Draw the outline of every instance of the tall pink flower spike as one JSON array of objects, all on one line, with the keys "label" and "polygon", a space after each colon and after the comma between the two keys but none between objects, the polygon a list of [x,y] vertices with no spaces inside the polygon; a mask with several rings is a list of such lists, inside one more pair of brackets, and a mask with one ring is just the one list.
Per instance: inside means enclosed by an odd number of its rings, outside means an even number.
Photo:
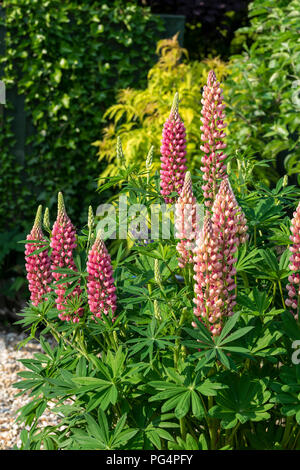
[{"label": "tall pink flower spike", "polygon": [[296,210],[293,214],[293,218],[291,221],[291,234],[290,239],[293,243],[289,249],[291,252],[290,263],[289,267],[292,273],[288,278],[289,282],[287,286],[288,293],[288,297],[285,301],[285,304],[292,309],[292,312],[297,318],[299,321],[300,299],[300,201]]},{"label": "tall pink flower spike", "polygon": [[214,335],[219,335],[225,318],[233,314],[233,308],[236,303],[236,297],[235,290],[236,286],[234,278],[236,273],[235,264],[237,260],[235,256],[237,247],[248,239],[246,220],[244,215],[236,200],[228,179],[226,177],[222,182],[212,208],[213,213],[211,221],[207,216],[195,249],[195,270],[196,274],[194,278],[196,282],[195,289],[196,297],[194,301],[196,305],[194,315],[204,317]]},{"label": "tall pink flower spike", "polygon": [[[73,251],[76,247],[76,233],[75,228],[66,212],[62,193],[58,193],[58,211],[57,218],[53,226],[50,246],[52,249],[51,259],[52,263],[52,270],[59,268],[67,268],[77,272],[77,269],[73,259]],[[60,312],[58,316],[62,320],[66,321],[79,322],[79,318],[83,315],[83,308],[79,307],[76,312],[71,312],[68,304],[68,300],[77,300],[82,292],[79,285],[75,287],[75,288],[70,294],[66,295],[66,291],[70,286],[70,282],[65,282],[67,283],[58,284],[55,290],[57,297],[55,300],[57,308]],[[53,276],[56,281],[67,277],[67,274],[53,272]]]},{"label": "tall pink flower spike", "polygon": [[206,207],[210,208],[212,205],[219,188],[219,181],[225,176],[226,168],[224,161],[228,156],[221,151],[227,147],[223,140],[226,135],[223,129],[227,126],[224,122],[225,117],[222,90],[213,70],[208,73],[207,85],[204,88],[201,102],[203,106],[201,111],[202,115],[201,119],[202,123],[200,130],[202,131],[201,138],[204,144],[199,147],[205,153],[201,160],[203,166],[200,168],[203,173],[203,177],[204,183],[202,187]]},{"label": "tall pink flower spike", "polygon": [[88,302],[90,310],[94,315],[93,317],[101,318],[103,314],[107,315],[111,309],[113,315],[117,307],[116,302],[117,297],[115,293],[116,289],[114,284],[113,271],[111,263],[111,259],[106,247],[101,237],[101,231],[99,231],[95,241],[88,255],[87,267],[88,277],[87,285],[88,297]]},{"label": "tall pink flower spike", "polygon": [[176,235],[180,240],[176,247],[180,257],[178,261],[179,268],[184,268],[189,263],[193,263],[193,252],[197,235],[197,202],[195,196],[193,195],[191,175],[189,171],[186,172],[183,188],[175,206],[175,219]]},{"label": "tall pink flower spike", "polygon": [[[51,270],[51,262],[47,249],[31,256],[33,252],[44,247],[43,243],[39,244],[33,243],[27,243],[25,246],[25,254],[27,277],[29,284],[29,290],[31,294],[31,300],[33,305],[35,306],[47,299],[46,293],[51,292],[50,284],[53,280]],[[37,211],[35,221],[31,232],[27,236],[27,240],[40,240],[41,242],[46,241],[43,234],[41,226],[42,214],[42,206],[40,205]]]},{"label": "tall pink flower spike", "polygon": [[186,164],[186,133],[184,124],[178,112],[178,93],[176,92],[170,114],[164,125],[162,136],[161,155],[161,162],[160,179],[161,193],[164,198],[166,204],[174,202],[174,198],[169,196],[173,192],[177,192],[179,196],[180,194],[184,183],[185,173],[187,169]]},{"label": "tall pink flower spike", "polygon": [[194,314],[209,328],[213,335],[220,335],[223,310],[222,290],[223,288],[222,271],[222,255],[220,252],[219,239],[215,237],[212,222],[207,214],[204,220],[203,227],[196,242],[194,261],[195,296],[194,301],[195,305]]}]

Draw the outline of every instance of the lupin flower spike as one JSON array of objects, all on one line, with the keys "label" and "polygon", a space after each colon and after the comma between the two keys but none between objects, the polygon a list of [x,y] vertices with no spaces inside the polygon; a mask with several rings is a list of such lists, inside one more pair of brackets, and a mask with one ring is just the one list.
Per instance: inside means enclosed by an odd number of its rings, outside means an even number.
[{"label": "lupin flower spike", "polygon": [[194,289],[195,293],[194,303],[195,303],[194,313],[209,329],[213,335],[219,335],[221,331],[222,326],[221,322],[222,318],[223,301],[221,295],[223,286],[222,273],[222,265],[221,261],[222,257],[220,250],[219,239],[215,237],[212,221],[209,215],[205,215],[204,221],[202,229],[197,239],[194,257],[195,285]]},{"label": "lupin flower spike", "polygon": [[149,170],[150,170],[152,166],[153,158],[154,146],[152,145],[149,150],[148,155],[147,153],[146,164],[146,169]]},{"label": "lupin flower spike", "polygon": [[117,159],[122,166],[126,166],[126,161],[125,156],[123,152],[121,141],[121,139],[118,135],[117,140],[116,149],[116,153]]},{"label": "lupin flower spike", "polygon": [[[29,290],[31,294],[31,300],[34,306],[36,306],[41,302],[47,299],[46,293],[51,292],[50,283],[52,282],[51,265],[51,261],[47,249],[33,255],[31,254],[35,251],[44,247],[43,243],[39,244],[33,243],[27,243],[25,246],[25,254],[27,277],[29,284]],[[42,218],[42,206],[40,205],[37,211],[35,221],[31,232],[27,236],[27,240],[33,240],[46,241],[43,235],[41,226]]]},{"label": "lupin flower spike", "polygon": [[154,303],[154,313],[155,317],[157,320],[161,320],[162,319],[161,314],[161,312],[158,301],[155,298]]},{"label": "lupin flower spike", "polygon": [[94,216],[92,207],[90,204],[88,211],[88,225],[89,231],[93,231],[92,230],[94,226]]},{"label": "lupin flower spike", "polygon": [[293,218],[291,221],[291,231],[290,240],[292,241],[292,245],[289,248],[291,254],[289,267],[292,273],[288,278],[289,283],[287,285],[288,297],[285,301],[286,305],[291,308],[293,313],[299,321],[300,309],[300,201],[296,210],[293,214]]},{"label": "lupin flower spike", "polygon": [[224,161],[228,156],[221,151],[227,146],[223,141],[226,135],[223,130],[227,126],[224,122],[225,117],[222,90],[213,70],[208,73],[207,85],[204,88],[201,102],[203,106],[201,111],[202,115],[201,138],[204,144],[199,147],[205,153],[201,160],[202,164],[201,170],[203,174],[204,183],[202,187],[206,207],[211,207],[219,188],[220,180],[225,176],[226,168]]},{"label": "lupin flower spike", "polygon": [[[66,268],[77,271],[73,258],[73,251],[76,247],[76,233],[75,228],[72,223],[66,212],[62,193],[58,193],[58,209],[57,218],[53,226],[50,246],[52,249],[51,259],[52,263],[52,270],[59,268]],[[68,305],[68,300],[78,299],[81,293],[81,290],[79,285],[68,295],[66,297],[66,290],[70,287],[70,283],[66,282],[57,285],[55,292],[57,295],[56,302],[57,308],[60,312],[58,316],[61,320],[79,322],[79,318],[83,315],[83,308],[79,307],[75,312],[70,312]],[[56,281],[66,277],[68,275],[53,271],[53,276]]]},{"label": "lupin flower spike", "polygon": [[177,250],[180,256],[178,263],[180,268],[184,268],[187,263],[193,263],[193,251],[195,247],[195,242],[197,235],[197,201],[193,194],[191,176],[188,170],[185,176],[184,185],[175,207],[175,219],[176,235],[180,240],[177,245]]},{"label": "lupin flower spike", "polygon": [[103,240],[102,241],[101,231],[98,231],[96,239],[88,255],[87,267],[88,277],[87,284],[88,298],[88,302],[90,310],[93,315],[92,319],[101,318],[103,314],[108,315],[110,308],[113,315],[117,307],[116,302],[117,297],[115,293],[116,289],[114,284],[113,271],[111,263],[111,259]]},{"label": "lupin flower spike", "polygon": [[174,203],[174,198],[169,196],[173,191],[180,195],[184,182],[186,167],[186,134],[183,122],[179,114],[178,106],[179,100],[176,92],[169,117],[165,122],[162,135],[161,156],[160,184],[161,188],[161,193],[166,203]]},{"label": "lupin flower spike", "polygon": [[162,289],[162,279],[159,267],[159,261],[160,260],[156,259],[154,261],[154,277],[155,281],[160,288]]},{"label": "lupin flower spike", "polygon": [[51,231],[50,227],[50,223],[49,210],[47,206],[44,213],[43,222],[43,224],[46,230],[49,232]]}]

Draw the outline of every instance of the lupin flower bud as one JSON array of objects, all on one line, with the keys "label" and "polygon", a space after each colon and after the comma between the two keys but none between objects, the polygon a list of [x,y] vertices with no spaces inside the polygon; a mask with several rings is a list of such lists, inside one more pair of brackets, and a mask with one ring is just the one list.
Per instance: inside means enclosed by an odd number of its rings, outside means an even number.
[{"label": "lupin flower bud", "polygon": [[89,206],[88,213],[88,226],[90,232],[93,228],[94,224],[94,216],[92,206]]},{"label": "lupin flower bud", "polygon": [[126,166],[126,161],[125,156],[123,152],[121,141],[121,139],[118,135],[117,139],[116,152],[117,159],[121,166]]},{"label": "lupin flower bud", "polygon": [[149,170],[150,170],[152,166],[153,158],[154,147],[153,145],[151,146],[146,159],[146,169]]},{"label": "lupin flower bud", "polygon": [[48,299],[47,298],[46,294],[51,291],[50,284],[52,282],[51,265],[50,257],[48,255],[47,249],[36,254],[32,255],[33,252],[44,247],[43,241],[46,241],[43,234],[41,226],[42,212],[42,208],[41,204],[38,208],[34,224],[30,234],[27,235],[27,240],[38,240],[42,243],[27,243],[25,246],[25,254],[27,277],[29,284],[29,290],[31,294],[31,300],[34,306],[36,306],[41,302]]},{"label": "lupin flower bud", "polygon": [[49,232],[51,231],[50,226],[50,222],[49,211],[48,206],[45,210],[44,214],[43,223],[44,226],[47,231]]},{"label": "lupin flower bud", "polygon": [[184,182],[186,168],[186,134],[184,125],[178,111],[178,93],[176,93],[174,99],[169,118],[165,122],[162,135],[161,156],[160,184],[161,188],[161,193],[166,203],[173,203],[174,199],[169,195],[173,192],[177,192],[180,195]]},{"label": "lupin flower bud", "polygon": [[292,245],[288,248],[291,252],[290,262],[289,267],[292,273],[288,278],[289,282],[287,286],[288,293],[288,297],[285,301],[285,304],[292,309],[292,311],[299,321],[300,299],[300,201],[296,210],[293,214],[293,218],[291,221],[291,233],[290,240],[292,241]]},{"label": "lupin flower bud", "polygon": [[224,161],[228,156],[221,151],[227,146],[223,141],[226,135],[223,130],[227,126],[224,122],[225,115],[223,111],[225,107],[223,100],[222,90],[219,83],[216,79],[215,73],[211,70],[208,75],[207,84],[204,88],[201,102],[203,106],[201,111],[202,115],[201,138],[204,144],[199,147],[205,153],[201,160],[203,166],[201,168],[203,175],[204,184],[202,187],[206,207],[211,207],[219,187],[219,181],[225,176],[226,168]]},{"label": "lupin flower bud", "polygon": [[159,267],[159,261],[160,260],[156,259],[154,261],[154,277],[155,281],[160,288],[162,289],[162,279]]},{"label": "lupin flower bud", "polygon": [[154,313],[155,317],[157,320],[161,320],[161,318],[162,320],[161,313],[158,301],[155,298],[154,303]]},{"label": "lupin flower bud", "polygon": [[[76,247],[76,235],[75,228],[67,214],[65,208],[62,194],[61,191],[58,195],[58,211],[57,218],[53,226],[50,246],[52,249],[51,259],[52,263],[52,270],[59,268],[66,268],[77,271],[73,258],[73,251]],[[57,285],[55,292],[57,296],[56,300],[57,308],[60,312],[58,316],[61,320],[78,322],[80,317],[83,315],[83,308],[79,307],[76,312],[70,312],[68,308],[67,301],[76,297],[79,298],[81,291],[80,286],[76,286],[74,290],[70,294],[66,296],[66,290],[70,287],[70,283],[67,282]],[[57,281],[68,276],[66,274],[53,272],[53,277]]]},{"label": "lupin flower bud", "polygon": [[193,194],[191,176],[189,170],[185,176],[185,180],[184,185],[175,207],[175,219],[176,235],[180,240],[177,245],[177,250],[180,256],[178,263],[180,268],[184,268],[187,263],[193,263],[193,251],[195,247],[195,242],[197,235],[197,201]]},{"label": "lupin flower bud", "polygon": [[88,302],[90,310],[93,315],[93,319],[96,317],[101,318],[103,314],[107,315],[111,309],[113,315],[117,307],[116,302],[117,297],[115,293],[116,289],[114,284],[113,271],[111,263],[111,259],[106,247],[101,237],[101,231],[99,231],[95,241],[88,255],[87,267],[88,277],[87,284],[88,298]]}]

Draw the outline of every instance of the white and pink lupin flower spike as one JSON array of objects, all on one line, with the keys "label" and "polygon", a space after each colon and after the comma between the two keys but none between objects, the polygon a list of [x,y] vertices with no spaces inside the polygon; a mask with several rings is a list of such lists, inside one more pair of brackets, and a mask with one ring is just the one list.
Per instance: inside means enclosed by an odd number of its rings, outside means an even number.
[{"label": "white and pink lupin flower spike", "polygon": [[197,202],[192,189],[192,182],[190,172],[187,170],[183,187],[175,207],[175,221],[176,235],[180,240],[176,247],[180,257],[178,261],[179,268],[184,268],[189,263],[193,263],[193,252],[195,245],[197,234]]},{"label": "white and pink lupin flower spike", "polygon": [[90,310],[94,315],[93,317],[101,318],[103,314],[107,315],[111,308],[113,315],[117,307],[116,302],[117,297],[115,293],[116,289],[114,284],[113,271],[111,263],[111,259],[106,247],[101,237],[101,232],[99,231],[92,247],[89,252],[87,265],[88,279],[87,283],[88,297],[88,302]]},{"label": "white and pink lupin flower spike", "polygon": [[235,264],[237,260],[236,253],[239,244],[248,240],[246,219],[241,209],[238,205],[230,184],[227,177],[222,181],[213,205],[211,219],[206,215],[203,228],[197,241],[195,250],[194,265],[195,274],[194,278],[196,282],[195,289],[196,296],[194,300],[196,306],[194,312],[196,316],[204,318],[210,329],[214,335],[219,335],[225,318],[233,314],[233,308],[236,303],[235,284],[236,269]]},{"label": "white and pink lupin flower spike", "polygon": [[[67,268],[77,272],[77,269],[73,259],[73,251],[76,247],[76,233],[75,228],[67,214],[64,204],[64,202],[61,191],[58,195],[58,211],[57,218],[53,226],[50,246],[52,249],[51,257],[52,265],[51,267],[53,271],[57,268]],[[70,313],[70,310],[67,306],[67,300],[80,296],[81,292],[80,286],[76,286],[72,292],[66,296],[66,290],[70,287],[70,283],[66,282],[67,283],[58,284],[55,290],[57,297],[55,300],[57,308],[60,312],[58,316],[62,320],[75,322],[79,322],[79,318],[83,315],[83,308],[80,307],[76,312]],[[53,272],[53,277],[57,280],[67,277],[67,274]]]},{"label": "white and pink lupin flower spike", "polygon": [[169,118],[165,122],[163,130],[161,145],[161,162],[160,179],[161,193],[164,198],[166,204],[175,202],[173,197],[169,197],[172,192],[176,192],[180,195],[184,182],[186,170],[186,133],[184,124],[178,112],[178,93],[176,93],[174,99]]},{"label": "white and pink lupin flower spike", "polygon": [[300,235],[300,201],[296,210],[293,214],[293,217],[291,221],[291,231],[290,240],[293,242],[289,249],[291,252],[290,262],[289,267],[292,273],[288,278],[289,283],[287,285],[288,294],[288,298],[285,300],[285,304],[292,309],[292,313],[299,318],[300,302]]},{"label": "white and pink lupin flower spike", "polygon": [[224,302],[222,298],[222,290],[224,287],[222,272],[222,254],[220,253],[219,240],[215,236],[211,219],[207,214],[204,220],[202,229],[196,243],[194,258],[194,267],[195,293],[194,304],[195,302],[194,314],[209,328],[214,336],[220,334]]},{"label": "white and pink lupin flower spike", "polygon": [[223,153],[223,149],[227,147],[223,140],[226,135],[224,131],[226,125],[224,122],[225,117],[222,90],[213,70],[208,73],[207,85],[204,87],[201,102],[203,106],[201,111],[202,117],[201,116],[202,125],[199,129],[202,131],[201,138],[203,143],[199,148],[205,153],[201,160],[202,164],[201,170],[203,174],[204,183],[202,187],[206,207],[210,208],[212,205],[219,188],[219,181],[225,176],[226,168],[224,161],[228,156]]},{"label": "white and pink lupin flower spike", "polygon": [[[53,280],[51,270],[51,261],[47,249],[31,256],[33,252],[44,247],[43,243],[27,243],[25,246],[25,254],[27,277],[29,284],[29,290],[31,294],[30,298],[34,306],[35,306],[47,299],[47,295],[51,290],[50,284]],[[38,208],[34,224],[32,230],[27,236],[27,240],[33,240],[46,241],[43,234],[41,226],[42,214],[42,208],[41,204]]]}]

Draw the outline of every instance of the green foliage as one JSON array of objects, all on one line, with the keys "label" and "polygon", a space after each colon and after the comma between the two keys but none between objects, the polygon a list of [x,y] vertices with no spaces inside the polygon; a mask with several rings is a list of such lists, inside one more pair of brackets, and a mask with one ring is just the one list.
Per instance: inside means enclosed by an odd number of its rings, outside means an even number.
[{"label": "green foliage", "polygon": [[275,2],[271,0],[254,0],[249,6],[250,26],[238,30],[237,34],[244,34],[252,42],[250,47],[245,46],[245,50],[243,54],[231,57],[231,62],[228,70],[229,74],[226,80],[225,93],[229,125],[229,154],[240,150],[255,155],[256,159],[266,159],[270,161],[268,169],[261,169],[259,173],[266,183],[276,180],[276,175],[286,173],[290,176],[299,174],[300,155],[298,134],[300,101],[299,96],[300,49],[299,38],[300,4],[299,0],[279,0]]},{"label": "green foliage", "polygon": [[[5,0],[2,4],[4,11],[2,23],[5,27],[5,48],[0,59],[1,75],[6,85],[9,111],[6,115],[0,138],[1,153],[0,176],[1,181],[0,208],[1,229],[7,230],[8,226],[26,226],[37,200],[42,203],[46,201],[51,210],[58,190],[63,190],[67,201],[73,200],[69,213],[81,221],[90,201],[95,200],[93,175],[99,172],[93,150],[90,144],[103,124],[103,112],[113,102],[116,90],[145,81],[145,72],[153,62],[155,49],[154,36],[160,25],[159,20],[151,15],[149,9],[140,7],[134,1],[126,3],[120,0],[106,2],[69,0],[65,1],[51,0],[44,2],[37,0]],[[25,162],[16,161],[15,137],[12,131],[14,110],[11,101],[16,92],[25,99],[26,127]],[[31,121],[34,129],[28,125]]]},{"label": "green foliage", "polygon": [[[36,307],[28,304],[19,323],[30,333],[23,343],[34,337],[38,338],[44,353],[35,353],[34,358],[21,360],[27,370],[19,374],[21,380],[14,384],[19,393],[30,392],[31,402],[20,409],[18,419],[29,426],[21,435],[23,449],[165,449],[175,450],[226,449],[300,449],[299,416],[299,366],[292,361],[293,341],[300,338],[300,324],[284,307],[285,287],[289,274],[288,249],[278,251],[276,226],[298,202],[300,194],[294,187],[285,186],[282,178],[273,192],[262,185],[252,192],[246,185],[238,200],[244,211],[255,219],[248,219],[250,240],[239,248],[236,279],[238,296],[235,314],[226,320],[220,336],[213,337],[208,329],[193,316],[193,285],[190,274],[178,269],[175,237],[142,245],[131,241],[115,240],[110,243],[118,303],[115,322],[110,314],[93,322],[87,302],[85,263],[91,235],[85,228],[78,235],[79,248],[75,258],[78,271],[75,276],[70,270],[59,270],[69,275],[69,282],[80,282],[83,292],[80,300],[84,308],[84,315],[77,324],[62,322],[58,318],[54,295]],[[162,200],[157,188],[157,174],[149,174],[133,165],[119,171],[119,176],[108,178],[104,189],[120,183],[120,194],[127,194],[129,206],[136,202],[149,206]],[[38,427],[40,417],[51,401],[51,411],[59,417],[59,425]],[[243,174],[232,180],[233,190],[238,194],[238,181]],[[157,282],[157,264],[161,282]],[[49,335],[54,339],[51,346],[48,341]],[[118,193],[111,202],[116,205]],[[117,218],[117,232],[121,223]],[[203,197],[198,193],[199,203]]]},{"label": "green foliage", "polygon": [[180,106],[180,114],[183,118],[187,133],[187,156],[190,167],[192,168],[200,165],[199,149],[200,143],[200,130],[199,108],[201,104],[202,88],[205,83],[208,71],[213,67],[220,81],[224,78],[226,71],[225,64],[217,58],[199,62],[189,62],[187,50],[180,47],[176,35],[172,39],[159,41],[157,46],[158,62],[149,72],[147,85],[146,89],[125,88],[119,91],[116,104],[107,109],[104,115],[110,122],[104,130],[102,139],[92,143],[99,148],[99,161],[107,162],[99,180],[100,185],[103,177],[117,175],[119,171],[118,161],[116,157],[116,144],[117,136],[121,138],[125,157],[128,164],[141,163],[141,155],[145,158],[151,146],[154,145],[154,167],[158,168],[160,143],[163,125],[170,112],[170,108],[175,92],[179,92]]}]

